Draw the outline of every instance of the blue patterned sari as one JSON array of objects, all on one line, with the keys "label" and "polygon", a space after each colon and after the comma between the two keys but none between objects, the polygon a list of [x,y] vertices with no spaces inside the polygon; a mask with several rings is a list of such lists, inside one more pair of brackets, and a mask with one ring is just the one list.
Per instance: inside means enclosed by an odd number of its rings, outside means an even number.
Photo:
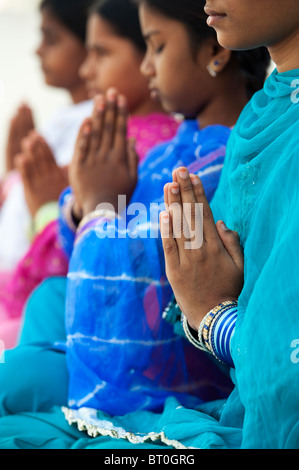
[{"label": "blue patterned sari", "polygon": [[[215,363],[203,354],[194,360],[192,347],[185,339],[175,335],[171,326],[162,320],[162,314],[173,294],[165,274],[164,256],[159,230],[158,212],[163,208],[163,186],[171,180],[172,170],[181,165],[187,166],[205,180],[207,193],[211,198],[218,184],[230,130],[221,126],[212,126],[200,131],[196,121],[191,120],[183,123],[175,139],[154,149],[140,167],[138,184],[128,207],[138,207],[137,221],[135,212],[126,211],[126,220],[119,224],[107,221],[105,231],[114,235],[101,237],[99,220],[93,225],[88,224],[82,235],[74,240],[74,233],[63,220],[64,202],[68,200],[69,192],[65,193],[61,200],[62,210],[61,231],[66,252],[71,253],[68,277],[66,309],[66,323],[67,337],[66,352],[70,378],[69,393],[69,407],[75,409],[88,407],[119,415],[138,410],[161,411],[168,395],[176,396],[184,404],[193,406],[197,403],[226,396],[230,389],[230,380]],[[150,213],[149,208],[156,202],[156,218]]]}]

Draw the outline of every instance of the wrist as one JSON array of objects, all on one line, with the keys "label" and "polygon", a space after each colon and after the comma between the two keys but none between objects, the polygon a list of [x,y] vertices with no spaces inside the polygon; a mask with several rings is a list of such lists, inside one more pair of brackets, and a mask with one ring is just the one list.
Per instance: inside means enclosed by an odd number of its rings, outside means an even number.
[{"label": "wrist", "polygon": [[96,211],[100,208],[100,210],[106,210],[114,212],[117,214],[118,212],[118,197],[116,198],[117,199],[113,198],[106,197],[104,203],[103,200],[105,198],[98,198],[95,200],[86,201],[86,202],[82,204],[82,218],[87,216],[91,213],[95,212]]},{"label": "wrist", "polygon": [[76,200],[74,200],[72,206],[71,211],[71,215],[74,223],[78,226],[81,221],[83,216],[83,212]]},{"label": "wrist", "polygon": [[90,214],[96,211],[98,205],[100,204],[99,199],[95,199],[97,200],[89,200],[82,203],[82,219],[89,215]]},{"label": "wrist", "polygon": [[187,313],[186,311],[186,315],[188,319],[188,323],[190,327],[193,330],[198,331],[199,328],[202,322],[208,313],[212,311],[220,305],[224,303],[226,304],[228,302],[234,303],[238,301],[239,300],[235,297],[231,296],[228,296],[220,298],[218,300],[214,300],[201,306],[201,307],[191,314]]},{"label": "wrist", "polygon": [[185,334],[190,343],[191,343],[197,348],[213,355],[218,360],[234,368],[233,360],[231,354],[231,342],[234,332],[237,315],[237,301],[228,300],[221,303],[209,311],[204,317],[196,331],[191,328],[186,316],[182,313],[182,323]]}]

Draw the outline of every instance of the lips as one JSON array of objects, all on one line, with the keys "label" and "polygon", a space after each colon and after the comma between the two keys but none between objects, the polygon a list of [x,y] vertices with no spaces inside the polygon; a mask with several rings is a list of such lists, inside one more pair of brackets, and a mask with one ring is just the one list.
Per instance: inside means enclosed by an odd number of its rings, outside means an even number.
[{"label": "lips", "polygon": [[207,6],[204,7],[205,12],[208,16],[207,23],[209,26],[213,26],[214,25],[219,21],[225,18],[227,14],[213,10]]},{"label": "lips", "polygon": [[153,86],[149,86],[150,94],[150,95],[153,100],[159,100],[160,94],[159,90],[155,87]]}]

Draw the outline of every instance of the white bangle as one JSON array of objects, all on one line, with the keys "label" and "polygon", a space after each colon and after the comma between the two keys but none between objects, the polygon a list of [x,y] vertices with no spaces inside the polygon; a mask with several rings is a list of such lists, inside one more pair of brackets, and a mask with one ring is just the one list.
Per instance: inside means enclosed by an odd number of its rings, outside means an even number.
[{"label": "white bangle", "polygon": [[74,196],[71,194],[67,196],[67,200],[66,201],[62,207],[62,212],[69,228],[74,232],[76,232],[77,228],[78,228],[73,219],[72,215],[72,211],[75,200]]},{"label": "white bangle", "polygon": [[92,212],[83,217],[83,218],[78,226],[77,231],[79,231],[88,223],[92,220],[96,219],[105,218],[111,220],[111,221],[119,217],[117,213],[113,211],[105,209],[100,209]]},{"label": "white bangle", "polygon": [[207,351],[207,350],[203,344],[203,342],[194,338],[194,337],[190,331],[188,322],[186,317],[182,312],[182,324],[186,337],[189,341],[194,346],[198,349],[202,350],[203,351]]}]

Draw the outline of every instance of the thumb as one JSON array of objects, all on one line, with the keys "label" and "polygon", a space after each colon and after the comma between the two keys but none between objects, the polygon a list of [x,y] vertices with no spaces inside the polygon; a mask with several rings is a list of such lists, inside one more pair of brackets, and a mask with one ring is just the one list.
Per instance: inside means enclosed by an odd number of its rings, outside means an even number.
[{"label": "thumb", "polygon": [[226,250],[231,257],[238,269],[242,271],[244,270],[244,257],[243,252],[241,247],[238,233],[227,228],[227,227],[223,221],[218,221],[216,225],[217,230],[219,235]]}]

